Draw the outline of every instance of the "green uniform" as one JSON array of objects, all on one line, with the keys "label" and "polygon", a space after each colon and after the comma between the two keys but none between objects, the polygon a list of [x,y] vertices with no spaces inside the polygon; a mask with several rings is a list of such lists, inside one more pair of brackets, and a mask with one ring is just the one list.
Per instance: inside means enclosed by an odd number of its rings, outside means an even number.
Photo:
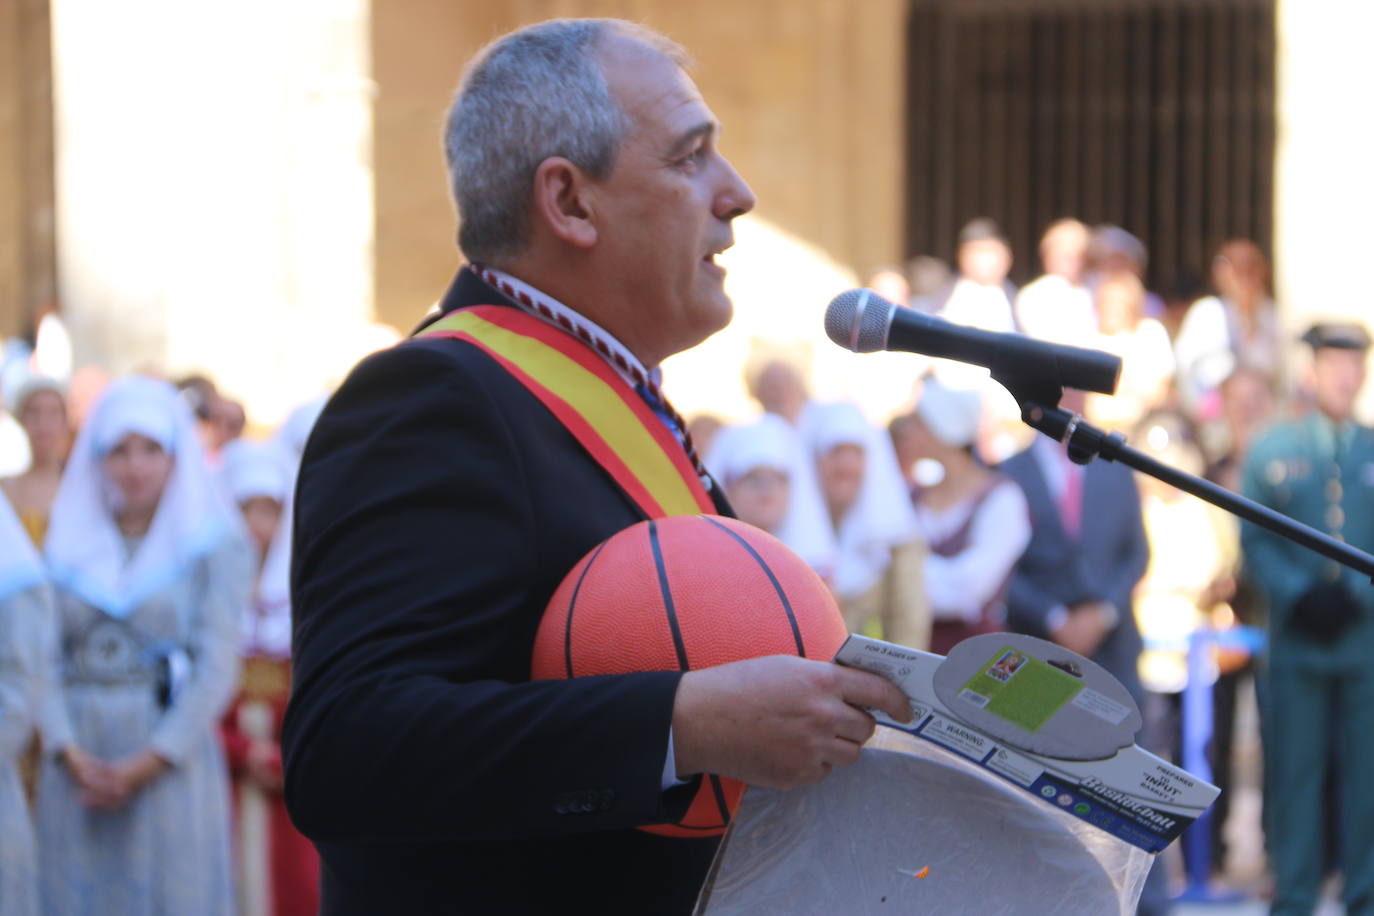
[{"label": "green uniform", "polygon": [[[1241,534],[1246,572],[1267,601],[1269,642],[1261,683],[1265,757],[1265,827],[1277,887],[1271,913],[1309,915],[1315,907],[1323,877],[1323,786],[1329,755],[1338,748],[1341,857],[1347,913],[1374,913],[1374,677],[1374,588],[1368,578],[1257,526],[1246,523]],[[1350,422],[1338,429],[1326,416],[1315,410],[1305,418],[1276,425],[1255,441],[1244,465],[1244,492],[1250,498],[1364,551],[1374,550],[1374,431]],[[1325,642],[1294,622],[1294,606],[1312,587],[1340,582],[1350,594],[1359,617],[1335,638]]]}]

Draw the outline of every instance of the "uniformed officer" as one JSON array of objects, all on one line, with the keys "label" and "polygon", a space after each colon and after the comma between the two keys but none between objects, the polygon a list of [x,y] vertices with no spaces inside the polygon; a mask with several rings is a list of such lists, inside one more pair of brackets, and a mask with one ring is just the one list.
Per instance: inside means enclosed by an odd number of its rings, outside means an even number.
[{"label": "uniformed officer", "polygon": [[[1324,873],[1324,783],[1333,752],[1340,753],[1337,774],[1339,848],[1347,913],[1374,913],[1374,704],[1374,588],[1367,577],[1249,523],[1241,532],[1246,569],[1269,609],[1269,648],[1260,671],[1265,755],[1265,823],[1276,886],[1272,914],[1311,914],[1316,906]],[[1363,550],[1374,551],[1374,431],[1353,421],[1353,406],[1366,378],[1365,357],[1371,340],[1364,328],[1354,324],[1317,324],[1302,337],[1312,348],[1314,409],[1305,416],[1276,424],[1254,441],[1243,471],[1243,489],[1250,498]]]}]

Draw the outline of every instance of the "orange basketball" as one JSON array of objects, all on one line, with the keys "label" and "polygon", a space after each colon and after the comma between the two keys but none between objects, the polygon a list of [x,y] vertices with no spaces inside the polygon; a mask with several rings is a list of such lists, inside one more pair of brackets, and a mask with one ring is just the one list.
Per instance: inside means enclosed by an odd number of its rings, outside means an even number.
[{"label": "orange basketball", "polygon": [[[760,656],[783,654],[829,660],[847,636],[840,611],[824,582],[805,562],[771,534],[734,519],[701,515],[672,517],[638,523],[599,544],[569,572],[547,606],[533,646],[532,678],[547,679],[644,671],[700,669]],[[654,833],[671,836],[707,836],[723,833],[746,787],[738,781],[707,774],[685,817],[680,822],[641,828]]]}]

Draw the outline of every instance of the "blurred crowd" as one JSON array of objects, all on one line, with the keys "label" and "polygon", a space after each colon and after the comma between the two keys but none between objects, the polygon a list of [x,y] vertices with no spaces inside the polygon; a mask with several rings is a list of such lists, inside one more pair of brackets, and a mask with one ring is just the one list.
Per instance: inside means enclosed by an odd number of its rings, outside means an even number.
[{"label": "blurred crowd", "polygon": [[[942,653],[973,634],[1006,629],[1050,639],[1102,664],[1132,691],[1147,718],[1140,743],[1222,785],[1199,868],[1220,870],[1226,860],[1238,704],[1263,658],[1269,608],[1322,587],[1320,575],[1281,595],[1245,569],[1250,548],[1235,517],[1166,484],[1102,460],[1077,465],[1062,445],[1028,431],[1010,394],[978,367],[928,359],[911,403],[881,429],[850,403],[832,403],[806,386],[806,366],[778,359],[751,369],[747,380],[763,416],[740,426],[698,416],[694,429],[711,442],[703,451],[741,518],[776,534],[810,561],[833,588],[851,630]],[[1300,340],[1284,333],[1270,289],[1269,264],[1256,242],[1232,238],[1213,254],[1209,291],[1184,282],[1160,295],[1146,287],[1147,250],[1128,230],[1065,219],[1046,228],[1038,251],[1044,274],[1018,290],[1008,279],[1014,253],[994,221],[978,218],[962,229],[953,268],[927,257],[873,274],[867,285],[893,303],[965,325],[1111,352],[1122,358],[1123,370],[1115,395],[1066,391],[1062,405],[1126,439],[1150,457],[1292,515],[1332,536],[1369,550],[1341,519],[1370,492],[1324,482],[1311,508],[1287,501],[1323,458],[1305,453],[1308,426],[1351,431],[1369,337],[1359,325],[1318,324]],[[1306,736],[1321,756],[1302,764],[1320,774],[1315,809],[1332,809],[1338,777],[1327,773],[1337,740],[1323,732]],[[1267,827],[1319,850],[1320,835],[1340,832],[1305,815]],[[1336,703],[1333,687],[1304,710],[1273,704],[1268,714],[1324,720]],[[1342,856],[1336,839],[1318,863],[1294,854],[1317,877]],[[1165,891],[1153,876],[1141,912],[1163,912]],[[1280,452],[1256,468],[1251,445],[1266,434]],[[1286,681],[1277,676],[1260,685],[1279,698]],[[1284,555],[1267,566],[1302,566],[1302,557]],[[1369,603],[1354,587],[1336,602]],[[1290,469],[1289,490],[1265,485]],[[1357,478],[1373,469],[1340,459]],[[1285,628],[1274,639],[1292,643]]]},{"label": "blurred crowd", "polygon": [[7,914],[151,913],[304,914],[318,910],[318,865],[314,847],[294,830],[284,809],[279,733],[290,685],[289,565],[291,500],[297,464],[322,399],[303,405],[272,435],[246,439],[244,409],[202,376],[182,379],[53,372],[41,349],[15,346],[6,367],[8,406],[23,435],[0,455],[12,473],[0,478],[0,797],[0,908]]},{"label": "blurred crowd", "polygon": [[[6,346],[3,376],[8,416],[0,426],[0,853],[0,895],[6,913],[159,912],[210,914],[315,912],[314,850],[292,829],[281,801],[280,723],[290,683],[289,533],[294,472],[321,400],[303,406],[271,436],[246,437],[244,408],[202,376],[176,380],[72,370],[67,334],[53,315],[31,340]],[[780,359],[749,369],[747,381],[760,415],[744,424],[699,415],[691,431],[741,519],[775,534],[812,565],[834,591],[850,630],[941,653],[973,634],[1011,630],[1048,638],[1098,661],[1127,685],[1147,713],[1146,745],[1177,758],[1185,732],[1177,697],[1191,684],[1215,696],[1208,768],[1226,788],[1237,689],[1253,666],[1264,607],[1243,577],[1240,528],[1227,514],[1113,463],[1074,463],[1060,444],[1028,435],[1008,394],[977,368],[932,359],[908,408],[882,428],[855,405],[808,390],[805,367]],[[1125,366],[1115,396],[1066,392],[1064,404],[1168,464],[1239,490],[1251,445],[1265,424],[1322,408],[1321,380],[1298,371],[1297,350],[1281,333],[1266,260],[1256,243],[1231,239],[1214,254],[1208,294],[1147,289],[1144,244],[1124,229],[1063,220],[1047,228],[1038,253],[1045,274],[1018,290],[1007,280],[1014,254],[994,222],[979,218],[964,227],[952,269],[929,257],[873,276],[870,287],[900,305],[973,326],[1114,352]],[[1309,336],[1309,345],[1363,352],[1368,342],[1348,328],[1345,337]],[[1188,658],[1199,632],[1213,637],[1201,677]]]},{"label": "blurred crowd", "polygon": [[[833,403],[807,389],[805,366],[778,359],[752,369],[747,382],[763,416],[745,425],[728,425],[708,416],[694,418],[694,432],[742,518],[775,533],[810,561],[834,588],[853,627],[940,652],[971,633],[1007,627],[1047,635],[1066,623],[1083,632],[1073,647],[1090,655],[1099,647],[1089,616],[1113,624],[1103,638],[1124,629],[1145,631],[1145,648],[1124,653],[1118,676],[1158,692],[1178,692],[1186,675],[1180,650],[1200,622],[1235,622],[1230,600],[1239,552],[1239,530],[1224,514],[1148,481],[1123,477],[1114,483],[1132,494],[1130,510],[1115,522],[1137,526],[1116,593],[1096,596],[1114,608],[1088,616],[1060,600],[1046,618],[1028,592],[1025,573],[1041,547],[1043,502],[1059,512],[1058,532],[1088,550],[1104,512],[1095,465],[1081,466],[1020,423],[1018,404],[984,369],[938,359],[926,360],[911,404],[880,430],[855,404]],[[1145,245],[1123,228],[1062,220],[1046,228],[1038,254],[1046,273],[1018,290],[1008,279],[1014,253],[994,222],[977,218],[962,229],[955,268],[918,257],[906,271],[880,269],[868,286],[891,301],[965,325],[1107,351],[1122,357],[1123,372],[1115,395],[1066,392],[1063,404],[1165,462],[1237,490],[1245,452],[1258,429],[1286,412],[1310,410],[1311,392],[1295,379],[1296,348],[1282,338],[1269,286],[1269,265],[1255,242],[1238,239],[1222,244],[1212,263],[1213,294],[1165,298],[1145,288]],[[1180,561],[1162,561],[1172,551],[1184,551]],[[1179,525],[1183,539],[1162,534]]]}]

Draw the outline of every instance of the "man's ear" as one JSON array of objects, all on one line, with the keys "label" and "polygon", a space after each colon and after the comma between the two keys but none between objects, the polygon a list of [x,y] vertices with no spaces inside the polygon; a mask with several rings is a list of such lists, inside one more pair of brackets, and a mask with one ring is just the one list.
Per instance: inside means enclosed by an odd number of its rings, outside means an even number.
[{"label": "man's ear", "polygon": [[556,237],[576,247],[590,248],[597,241],[597,231],[591,215],[588,177],[581,169],[564,157],[550,157],[539,164],[534,175],[532,202],[535,221]]}]

